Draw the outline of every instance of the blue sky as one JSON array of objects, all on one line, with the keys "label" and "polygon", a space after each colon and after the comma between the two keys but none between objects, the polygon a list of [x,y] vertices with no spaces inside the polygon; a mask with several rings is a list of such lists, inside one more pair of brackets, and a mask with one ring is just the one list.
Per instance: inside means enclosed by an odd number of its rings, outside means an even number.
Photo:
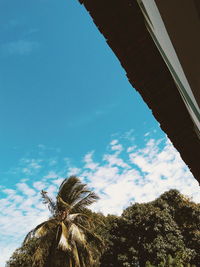
[{"label": "blue sky", "polygon": [[3,166],[0,170],[5,170],[16,161],[18,157],[39,144],[61,148],[63,153],[67,153],[75,158],[96,146],[101,152],[101,147],[105,145],[111,134],[126,131],[133,127],[141,134],[157,125],[146,106],[142,101],[140,97],[127,81],[125,74],[117,59],[105,42],[104,38],[98,31],[84,8],[76,0],[58,1],[53,0],[47,1],[43,0],[33,1],[4,1],[0,0],[1,14],[1,25],[0,29],[1,37],[0,49],[1,65],[0,79],[1,93],[0,107],[1,125],[1,147]]},{"label": "blue sky", "polygon": [[24,235],[33,227],[50,215],[40,203],[40,190],[45,189],[54,197],[59,184],[63,178],[71,174],[76,174],[100,195],[101,200],[92,208],[97,211],[119,214],[132,201],[142,202],[152,200],[163,192],[171,188],[176,188],[199,202],[198,185],[174,148],[162,131],[138,93],[132,88],[127,79],[124,70],[85,10],[76,0],[40,0],[34,1],[20,0],[16,1],[6,0],[0,0],[0,119],[1,123],[0,132],[0,173],[1,177],[0,194],[0,230],[1,234],[0,249],[0,266],[3,267],[6,260],[23,239]]}]

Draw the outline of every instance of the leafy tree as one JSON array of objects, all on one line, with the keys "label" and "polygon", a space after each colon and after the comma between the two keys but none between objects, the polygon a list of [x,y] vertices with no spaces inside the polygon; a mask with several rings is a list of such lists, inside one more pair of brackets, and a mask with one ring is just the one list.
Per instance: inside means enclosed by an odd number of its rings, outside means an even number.
[{"label": "leafy tree", "polygon": [[[125,209],[121,216],[110,215],[106,216],[100,213],[95,213],[85,207],[97,199],[96,195],[93,193],[75,177],[70,177],[61,184],[58,194],[56,204],[48,197],[46,192],[42,192],[44,202],[48,205],[52,213],[52,217],[47,221],[38,226],[32,231],[28,235],[22,247],[15,252],[8,263],[7,267],[55,267],[82,266],[119,267],[123,266],[130,267],[200,267],[200,255],[199,251],[200,245],[200,205],[195,203],[175,190],[171,190],[163,194],[157,199],[148,203],[139,204],[137,203]],[[107,249],[102,250],[102,239]],[[95,249],[97,244],[99,249]],[[101,253],[103,250],[103,254],[100,258]]]},{"label": "leafy tree", "polygon": [[[39,225],[28,234],[25,239],[22,248],[15,252],[10,260],[7,264],[7,267],[65,267],[76,267],[97,266],[93,255],[98,247],[98,249],[102,247],[102,241],[91,229],[92,221],[90,217],[87,213],[86,207],[98,199],[97,195],[93,192],[89,190],[85,184],[81,183],[77,177],[73,176],[64,180],[60,186],[57,197],[54,203],[44,190],[42,192],[43,202],[48,205],[48,207],[52,214],[52,217]],[[32,246],[29,245],[32,241]]]},{"label": "leafy tree", "polygon": [[24,267],[28,267],[32,266],[32,257],[37,246],[37,239],[35,238],[30,239],[27,243],[22,245],[22,247],[18,248],[13,254],[6,266],[13,267],[18,267],[16,266]]},{"label": "leafy tree", "polygon": [[[177,190],[171,190],[166,192],[153,202],[153,204],[161,209],[167,210],[171,215],[174,221],[175,221],[179,228],[183,237],[183,240],[186,247],[193,251],[193,255],[191,258],[190,263],[200,267],[200,252],[199,254],[200,248],[200,204],[195,203],[190,199],[182,194]],[[187,262],[187,254],[185,252],[178,256],[183,259],[183,262]]]},{"label": "leafy tree", "polygon": [[[200,240],[198,234],[200,215],[198,204],[193,203],[182,195],[176,190],[170,190],[162,195],[156,200],[149,203],[139,204],[137,203],[127,208],[123,213],[121,217],[115,219],[110,230],[109,244],[101,259],[101,267],[118,266],[147,266],[166,266],[168,258],[172,256],[174,266],[186,266],[192,264],[199,266],[198,255]],[[193,239],[189,239],[192,235]]]},{"label": "leafy tree", "polygon": [[[189,264],[191,263],[184,263],[182,259],[181,259],[178,254],[174,259],[170,254],[169,254],[166,259],[158,264],[158,267],[197,267],[194,265]],[[145,267],[155,267],[157,266],[153,265],[148,261],[147,260]]]}]

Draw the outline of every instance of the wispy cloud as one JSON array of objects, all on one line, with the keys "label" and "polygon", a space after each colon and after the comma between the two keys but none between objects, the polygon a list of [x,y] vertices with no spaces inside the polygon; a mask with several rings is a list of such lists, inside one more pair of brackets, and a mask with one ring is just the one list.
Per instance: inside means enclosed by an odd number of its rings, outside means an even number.
[{"label": "wispy cloud", "polygon": [[26,175],[33,175],[39,171],[42,167],[41,162],[42,164],[42,160],[40,159],[29,159],[24,158],[23,160],[22,158],[20,162],[23,167],[22,168],[22,173],[24,173]]},{"label": "wispy cloud", "polygon": [[1,23],[0,30],[4,30],[3,31],[5,30],[7,31],[9,30],[13,30],[20,25],[20,23],[18,19],[13,19],[15,18],[11,19],[5,23],[3,24],[2,25]]},{"label": "wispy cloud", "polygon": [[74,118],[73,119],[73,120],[67,122],[68,127],[72,128],[77,127],[84,125],[86,125],[92,123],[92,122],[102,118],[103,117],[112,111],[112,109],[116,108],[117,104],[108,104],[110,105],[105,105],[105,106],[99,109],[93,110],[91,110],[91,112],[83,114],[81,116]]},{"label": "wispy cloud", "polygon": [[39,29],[37,28],[31,28],[25,32],[24,35],[27,36],[32,35],[39,32]]},{"label": "wispy cloud", "polygon": [[19,41],[14,41],[2,44],[1,47],[1,51],[2,55],[15,55],[26,56],[31,54],[32,52],[33,51],[39,48],[39,43],[35,41],[21,40],[17,40]]},{"label": "wispy cloud", "polygon": [[95,188],[96,192],[101,196],[101,200],[96,205],[95,203],[94,208],[104,213],[113,213],[120,214],[123,208],[124,208],[132,202],[147,202],[154,199],[167,190],[174,188],[178,189],[182,193],[192,197],[195,202],[200,202],[200,196],[198,182],[193,177],[191,173],[181,158],[179,154],[172,145],[169,140],[159,140],[149,139],[144,148],[128,147],[127,150],[126,156],[120,156],[121,154],[113,153],[107,154],[104,158],[107,162],[103,165],[99,163],[99,167],[94,171],[92,169],[84,174],[84,178],[89,178],[89,183],[91,187]]},{"label": "wispy cloud", "polygon": [[[153,200],[165,191],[174,188],[178,189],[182,193],[192,197],[194,201],[200,202],[199,186],[197,182],[193,177],[189,170],[180,157],[179,153],[175,150],[170,142],[167,138],[161,140],[149,139],[142,148],[133,143],[131,136],[127,136],[127,140],[131,140],[130,145],[124,144],[124,138],[113,139],[109,144],[106,152],[102,155],[101,160],[95,160],[95,151],[89,152],[84,156],[81,166],[75,166],[71,164],[69,159],[62,160],[65,167],[58,172],[54,169],[55,165],[49,166],[49,159],[25,159],[21,160],[19,168],[23,169],[25,166],[31,170],[33,169],[40,175],[41,179],[30,179],[26,180],[22,179],[12,188],[1,187],[0,190],[4,195],[0,202],[0,230],[1,234],[0,249],[0,266],[3,267],[5,261],[10,255],[11,251],[19,245],[26,233],[49,216],[49,213],[41,202],[39,190],[44,189],[49,192],[52,197],[55,197],[56,192],[65,174],[69,175],[78,174],[82,181],[87,182],[90,187],[100,196],[100,200],[92,206],[93,210],[102,212],[105,214],[109,213],[120,214],[124,208],[128,206],[131,202],[145,202]],[[45,166],[53,168],[44,173]]]}]

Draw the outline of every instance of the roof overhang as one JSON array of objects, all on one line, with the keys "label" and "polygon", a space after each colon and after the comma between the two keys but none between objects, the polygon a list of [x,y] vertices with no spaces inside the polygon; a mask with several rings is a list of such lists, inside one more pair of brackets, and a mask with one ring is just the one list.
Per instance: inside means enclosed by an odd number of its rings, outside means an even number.
[{"label": "roof overhang", "polygon": [[[200,182],[200,148],[199,131],[200,127],[199,120],[200,88],[200,76],[198,72],[200,69],[200,36],[195,38],[196,31],[200,33],[200,28],[199,5],[196,0],[167,0],[101,0],[79,0],[86,8],[89,12],[98,28],[105,38],[108,44],[116,55],[121,63],[127,74],[129,81],[132,85],[140,94],[151,110],[154,116],[158,121],[162,129],[167,135],[180,154],[182,158],[188,166],[196,179]],[[189,27],[184,35],[183,27],[187,27],[189,23]],[[185,18],[186,14],[190,23]],[[174,26],[175,21],[179,22]],[[191,42],[187,40],[191,37]],[[170,19],[170,13],[173,20]]]}]

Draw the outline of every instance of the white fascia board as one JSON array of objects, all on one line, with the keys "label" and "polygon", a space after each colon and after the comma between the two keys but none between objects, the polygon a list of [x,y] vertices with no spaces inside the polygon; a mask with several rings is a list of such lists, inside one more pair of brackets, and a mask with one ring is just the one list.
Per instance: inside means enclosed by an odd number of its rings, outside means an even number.
[{"label": "white fascia board", "polygon": [[[175,50],[169,36],[164,23],[161,16],[158,8],[154,0],[137,0],[138,3],[142,11],[146,21],[147,25],[154,40],[173,77],[176,83],[180,93],[189,112],[199,131],[200,131],[200,123],[199,118],[200,114],[200,110],[187,79],[185,75],[182,67]],[[188,97],[184,96],[187,94],[191,100],[188,102]],[[182,86],[179,86],[181,82]],[[195,110],[197,112],[194,112],[194,108]]]}]

